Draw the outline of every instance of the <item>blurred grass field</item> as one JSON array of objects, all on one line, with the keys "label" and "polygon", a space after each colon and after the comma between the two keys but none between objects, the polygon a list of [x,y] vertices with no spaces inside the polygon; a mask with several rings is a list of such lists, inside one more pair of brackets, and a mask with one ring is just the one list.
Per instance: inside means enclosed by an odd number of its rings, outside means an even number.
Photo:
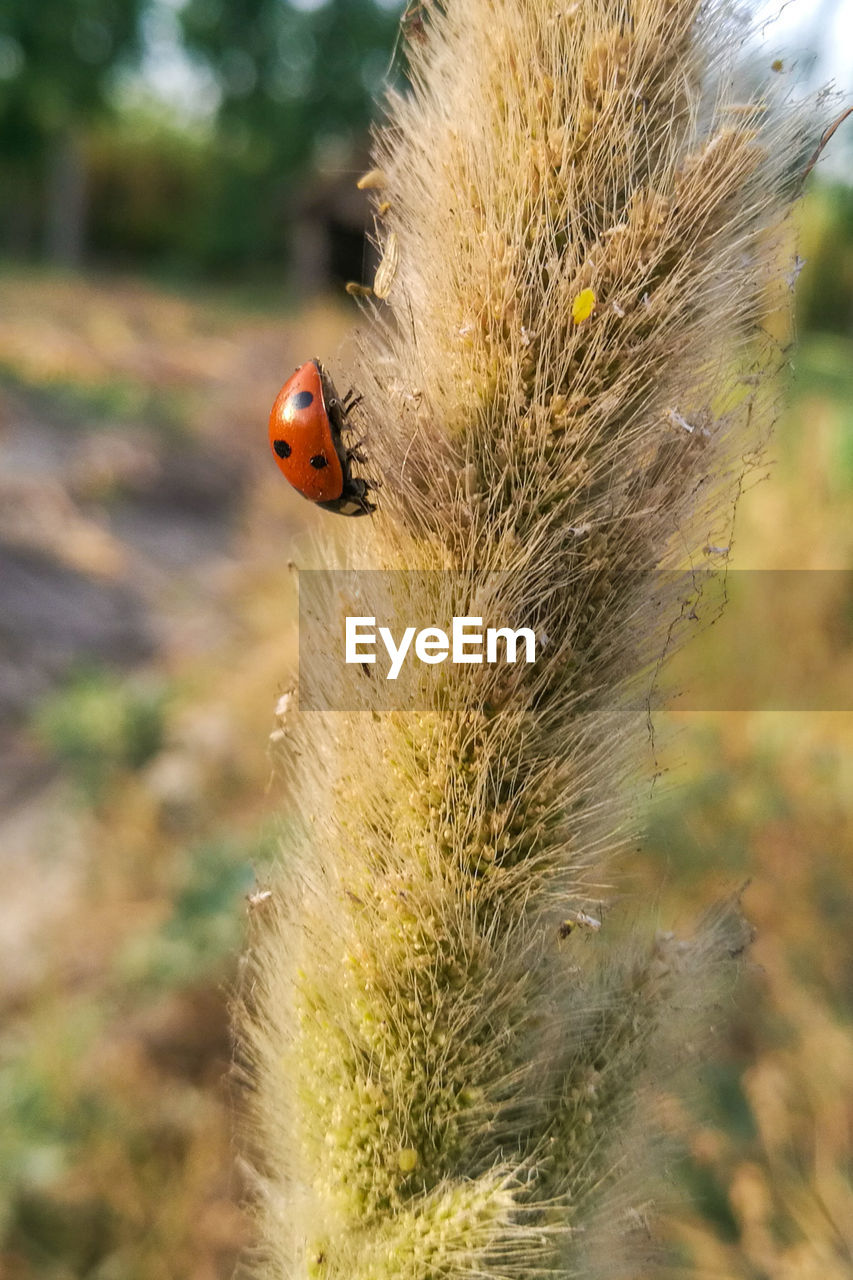
[{"label": "blurred grass field", "polygon": [[[132,595],[153,633],[150,654],[132,663],[94,653],[33,670],[32,695],[16,706],[10,749],[26,766],[7,795],[2,848],[6,900],[0,911],[6,970],[0,1008],[0,1274],[13,1280],[206,1280],[231,1276],[252,1231],[240,1206],[248,1188],[236,1138],[240,1098],[229,1076],[228,1001],[252,927],[246,895],[260,884],[288,826],[268,748],[275,702],[296,670],[295,584],[288,566],[323,517],[286,489],[267,457],[264,430],[268,407],[285,373],[308,353],[333,356],[354,316],[343,304],[320,303],[298,315],[280,315],[220,291],[181,293],[129,278],[97,278],[5,267],[0,280],[0,453],[4,462],[0,539],[16,553]],[[853,837],[853,713],[762,711],[666,713],[660,717],[659,779],[648,799],[646,836],[624,875],[627,900],[655,910],[663,928],[688,925],[699,909],[750,881],[743,904],[758,933],[736,998],[720,1015],[725,1031],[690,1104],[669,1098],[667,1114],[687,1153],[673,1162],[669,1274],[802,1280],[853,1275]],[[849,568],[853,541],[853,335],[807,326],[796,354],[767,480],[745,492],[737,513],[734,567]],[[835,226],[813,202],[804,254],[823,264]],[[687,660],[727,672],[711,631]],[[171,529],[187,546],[171,563],[164,548]],[[799,638],[822,644],[818,609]],[[817,288],[807,265],[801,280],[804,300]],[[769,660],[785,664],[784,637]]]}]

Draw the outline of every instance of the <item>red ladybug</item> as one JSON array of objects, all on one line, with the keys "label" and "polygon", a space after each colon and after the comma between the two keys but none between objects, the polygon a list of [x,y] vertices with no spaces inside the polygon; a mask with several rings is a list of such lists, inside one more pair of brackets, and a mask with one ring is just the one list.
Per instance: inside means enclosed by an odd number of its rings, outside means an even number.
[{"label": "red ladybug", "polygon": [[350,427],[345,418],[358,399],[349,395],[342,400],[338,397],[331,379],[318,360],[312,359],[299,367],[285,383],[274,402],[269,419],[269,438],[278,466],[286,478],[303,496],[325,509],[352,516],[370,514],[376,507],[367,500],[368,482],[351,476],[350,461],[365,461],[356,448],[347,448],[342,442],[342,431]]}]

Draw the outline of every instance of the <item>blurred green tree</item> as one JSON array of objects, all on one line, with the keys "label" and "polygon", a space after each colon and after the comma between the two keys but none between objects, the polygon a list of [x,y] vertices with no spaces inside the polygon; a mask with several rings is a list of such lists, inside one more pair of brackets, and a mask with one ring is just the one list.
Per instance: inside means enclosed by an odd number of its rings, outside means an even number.
[{"label": "blurred green tree", "polygon": [[68,264],[78,260],[83,250],[86,200],[82,137],[89,124],[108,109],[111,84],[117,68],[136,60],[141,50],[140,22],[147,0],[0,0],[0,161],[4,177],[0,199],[0,225],[4,224],[6,248],[17,252],[29,250],[41,232],[49,256]]},{"label": "blurred green tree", "polygon": [[797,285],[797,312],[800,332],[822,332],[853,338],[853,188],[847,182],[815,183],[810,195],[807,215],[803,221],[800,243],[805,269]]},{"label": "blurred green tree", "polygon": [[306,176],[331,151],[343,167],[366,133],[389,63],[390,51],[397,31],[402,3],[351,0],[188,0],[179,13],[187,49],[206,60],[216,77],[222,95],[216,120],[220,153],[220,171],[209,208],[206,249],[213,266],[255,265],[286,255]]}]

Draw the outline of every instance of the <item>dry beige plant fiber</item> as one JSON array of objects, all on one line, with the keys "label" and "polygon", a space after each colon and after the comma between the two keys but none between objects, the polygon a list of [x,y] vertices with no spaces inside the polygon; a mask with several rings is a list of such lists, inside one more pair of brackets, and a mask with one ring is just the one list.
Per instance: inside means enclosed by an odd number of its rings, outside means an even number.
[{"label": "dry beige plant fiber", "polygon": [[391,97],[369,181],[384,253],[377,301],[351,373],[368,431],[371,471],[383,479],[377,516],[347,526],[347,562],[374,569],[441,570],[412,578],[419,608],[442,604],[534,628],[542,649],[533,666],[440,668],[417,711],[305,714],[289,727],[286,764],[301,825],[253,940],[242,1035],[253,1078],[264,1276],[372,1280],[641,1275],[647,1263],[646,1223],[655,1188],[655,1087],[698,1049],[711,1027],[714,1001],[744,937],[734,910],[704,922],[690,940],[597,928],[605,871],[633,837],[631,784],[651,762],[642,690],[659,653],[677,641],[682,580],[661,569],[707,565],[707,548],[727,547],[737,486],[768,432],[778,348],[762,327],[775,282],[785,274],[780,229],[815,132],[776,84],[745,100],[732,86],[743,30],[729,5],[682,0],[448,0],[408,11],[411,92]]}]

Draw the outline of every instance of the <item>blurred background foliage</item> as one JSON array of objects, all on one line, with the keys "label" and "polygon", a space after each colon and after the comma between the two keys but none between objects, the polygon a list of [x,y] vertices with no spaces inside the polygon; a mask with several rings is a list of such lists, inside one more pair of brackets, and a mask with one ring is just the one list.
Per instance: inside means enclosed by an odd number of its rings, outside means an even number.
[{"label": "blurred background foliage", "polygon": [[[367,128],[387,71],[401,6],[369,0],[329,0],[322,4],[276,0],[190,0],[182,6],[146,0],[4,0],[0,6],[0,242],[7,253],[77,264],[83,258],[194,277],[214,273],[232,279],[290,261],[294,224],[304,215],[305,187],[319,166],[356,167],[365,152]],[[154,94],[144,72],[164,51],[187,99],[178,113]]]},{"label": "blurred background foliage", "polygon": [[[259,915],[271,858],[287,848],[287,753],[273,709],[296,672],[295,585],[289,567],[325,518],[283,485],[263,443],[267,412],[286,371],[311,353],[334,360],[357,314],[342,282],[370,277],[367,202],[354,186],[366,163],[374,97],[390,83],[402,87],[405,42],[420,38],[421,5],[352,0],[0,0],[0,948],[0,1275],[18,1280],[213,1280],[232,1276],[252,1231],[242,1205],[252,1185],[235,1138],[241,1110],[226,1008]],[[644,841],[615,878],[620,893],[603,926],[650,912],[669,929],[752,878],[743,900],[758,936],[693,1100],[663,1093],[664,1114],[675,1138],[665,1274],[803,1280],[853,1276],[853,951],[853,715],[839,711],[672,711],[657,718]],[[795,285],[797,337],[767,475],[740,502],[732,564],[741,568],[849,570],[853,546],[853,203],[850,135],[839,132],[797,212],[802,267]],[[723,704],[736,702],[757,668],[797,682],[798,644],[825,655],[831,696],[850,649],[849,583],[836,572],[816,579],[814,611],[773,647],[711,627],[688,652],[679,679],[713,675]],[[826,2],[804,15],[813,32],[842,31],[844,4]],[[823,77],[822,62],[785,55],[786,74]]]}]

